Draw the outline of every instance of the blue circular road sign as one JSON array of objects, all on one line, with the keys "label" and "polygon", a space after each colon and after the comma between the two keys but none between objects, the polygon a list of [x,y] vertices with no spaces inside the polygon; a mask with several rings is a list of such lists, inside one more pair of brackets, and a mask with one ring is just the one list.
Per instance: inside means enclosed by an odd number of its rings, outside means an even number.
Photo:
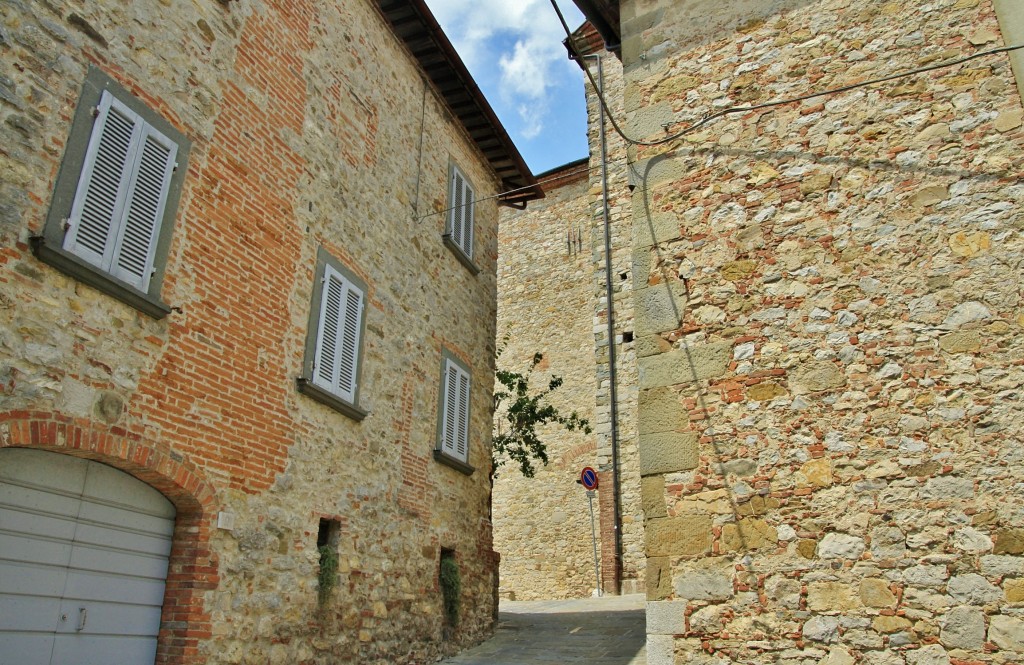
[{"label": "blue circular road sign", "polygon": [[594,490],[598,488],[598,478],[597,473],[592,467],[586,467],[581,471],[580,481],[587,490]]}]

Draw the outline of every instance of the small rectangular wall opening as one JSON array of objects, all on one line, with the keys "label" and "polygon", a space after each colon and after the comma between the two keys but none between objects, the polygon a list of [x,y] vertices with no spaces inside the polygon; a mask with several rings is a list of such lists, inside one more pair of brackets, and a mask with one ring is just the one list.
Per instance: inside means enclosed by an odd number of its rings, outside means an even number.
[{"label": "small rectangular wall opening", "polygon": [[442,597],[445,632],[446,638],[450,636],[459,623],[459,619],[461,588],[461,576],[454,549],[440,548],[439,575],[438,581]]},{"label": "small rectangular wall opening", "polygon": [[317,548],[319,555],[318,588],[318,600],[322,605],[328,601],[338,581],[338,544],[340,536],[340,521],[336,519],[320,518],[317,536]]}]

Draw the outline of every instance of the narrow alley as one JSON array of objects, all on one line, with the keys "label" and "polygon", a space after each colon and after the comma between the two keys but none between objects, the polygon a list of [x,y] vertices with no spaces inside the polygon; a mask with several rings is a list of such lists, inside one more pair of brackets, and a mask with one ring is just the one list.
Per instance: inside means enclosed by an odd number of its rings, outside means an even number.
[{"label": "narrow alley", "polygon": [[453,658],[443,661],[443,665],[570,665],[578,663],[593,665],[646,665],[644,595],[635,595],[551,601],[502,601],[499,624],[495,636],[486,642]]}]

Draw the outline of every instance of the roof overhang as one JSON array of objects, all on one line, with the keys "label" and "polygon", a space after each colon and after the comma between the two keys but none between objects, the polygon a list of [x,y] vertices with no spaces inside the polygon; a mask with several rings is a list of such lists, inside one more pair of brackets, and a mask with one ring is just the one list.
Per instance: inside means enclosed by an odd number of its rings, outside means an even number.
[{"label": "roof overhang", "polygon": [[380,10],[396,34],[405,44],[455,116],[475,143],[499,178],[503,194],[499,198],[500,203],[523,208],[527,201],[544,197],[543,192],[509,136],[452,45],[423,0],[377,0]]},{"label": "roof overhang", "polygon": [[618,55],[621,51],[620,12],[619,0],[574,0],[575,4],[604,40],[606,49]]}]

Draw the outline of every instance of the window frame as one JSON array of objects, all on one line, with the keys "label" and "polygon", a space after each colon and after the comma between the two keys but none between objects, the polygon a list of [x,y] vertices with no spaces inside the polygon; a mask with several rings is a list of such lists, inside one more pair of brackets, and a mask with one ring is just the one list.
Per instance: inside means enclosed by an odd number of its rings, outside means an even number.
[{"label": "window frame", "polygon": [[[164,277],[192,142],[166,120],[97,67],[90,65],[79,97],[51,198],[50,206],[41,234],[30,239],[33,251],[39,260],[156,319],[164,318],[173,309],[161,299]],[[160,225],[149,245],[152,268],[147,287],[143,290],[118,277],[111,271],[98,266],[65,247],[65,239],[70,234],[65,221],[70,218],[84,169],[92,167],[92,162],[87,164],[88,150],[96,126],[95,119],[104,91],[109,93],[116,104],[130,111],[156,135],[176,145],[175,164],[171,171],[166,194],[159,203],[164,209],[155,222]],[[130,184],[137,182],[139,170],[135,168],[130,178]],[[116,230],[111,230],[112,237],[107,242],[116,243]]]},{"label": "window frame", "polygon": [[[468,366],[446,349],[442,349],[438,397],[437,422],[434,455],[435,460],[445,465],[449,466],[466,475],[471,475],[476,469],[469,464],[471,442],[470,425],[472,414],[472,374]],[[464,459],[452,454],[445,449],[444,442],[446,430],[445,416],[447,404],[449,368],[457,368],[456,377],[460,371],[468,379],[468,386],[466,398],[465,455]]]},{"label": "window frame", "polygon": [[[480,270],[473,260],[473,252],[475,240],[476,212],[477,200],[474,187],[463,171],[451,160],[449,167],[447,194],[448,209],[445,219],[445,231],[443,235],[443,242],[455,255],[458,260],[474,275],[478,274]],[[455,224],[460,208],[468,208],[469,222],[469,237],[467,243],[459,243],[455,237]],[[454,203],[458,200],[458,194],[464,195],[467,189],[472,196],[473,204],[459,206]],[[455,190],[460,179],[463,185],[463,190],[460,194]]]},{"label": "window frame", "polygon": [[[367,284],[321,246],[318,250],[311,297],[302,371],[296,382],[299,392],[357,421],[362,421],[370,412],[360,405],[362,389],[362,367],[364,362],[368,291]],[[353,376],[353,388],[351,401],[342,395],[323,386],[315,377],[315,364],[318,360],[318,352],[322,331],[324,304],[324,289],[326,282],[333,274],[361,293],[361,309],[359,317]]]}]

